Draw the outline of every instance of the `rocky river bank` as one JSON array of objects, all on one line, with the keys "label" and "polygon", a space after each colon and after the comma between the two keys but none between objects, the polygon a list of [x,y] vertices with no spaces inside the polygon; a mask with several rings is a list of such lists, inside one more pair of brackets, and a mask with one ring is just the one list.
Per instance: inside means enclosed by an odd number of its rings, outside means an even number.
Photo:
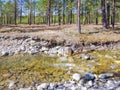
[{"label": "rocky river bank", "polygon": [[96,50],[101,50],[114,49],[118,49],[120,44],[120,42],[113,42],[99,43],[101,42],[90,43],[82,42],[78,44],[73,42],[68,42],[64,40],[60,42],[59,42],[56,40],[47,40],[35,37],[31,37],[26,35],[18,36],[0,35],[0,55],[3,56],[12,55],[22,53],[27,53],[32,55],[33,54],[39,53],[41,52],[52,56],[69,55],[76,53],[82,52],[86,52]]}]

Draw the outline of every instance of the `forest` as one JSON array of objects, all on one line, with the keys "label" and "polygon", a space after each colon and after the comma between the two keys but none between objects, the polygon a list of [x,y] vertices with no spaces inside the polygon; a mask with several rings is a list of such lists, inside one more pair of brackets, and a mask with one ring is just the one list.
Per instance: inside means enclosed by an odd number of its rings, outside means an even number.
[{"label": "forest", "polygon": [[120,0],[0,0],[0,90],[120,90]]},{"label": "forest", "polygon": [[[120,1],[118,0],[0,0],[0,23],[3,24],[16,24],[14,25],[21,24],[30,24],[28,25],[35,24],[46,24],[49,26],[51,25],[49,24],[54,24],[58,23],[58,25],[71,24],[76,23],[83,24],[102,24],[104,28],[108,29],[111,24],[113,29],[114,29],[114,25],[116,21],[117,24],[120,20],[120,11],[119,13],[120,7]],[[81,15],[78,15],[79,14]],[[79,22],[80,20],[80,23]]]}]

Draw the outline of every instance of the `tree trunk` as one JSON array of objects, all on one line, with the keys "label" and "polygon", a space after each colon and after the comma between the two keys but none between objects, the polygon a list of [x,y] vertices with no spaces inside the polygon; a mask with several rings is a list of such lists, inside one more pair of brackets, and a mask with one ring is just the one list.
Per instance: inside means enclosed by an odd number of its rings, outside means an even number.
[{"label": "tree trunk", "polygon": [[70,21],[69,23],[72,24],[72,10],[70,10],[70,19],[69,17]]},{"label": "tree trunk", "polygon": [[111,3],[113,3],[112,8],[113,8],[112,13],[112,27],[114,31],[115,19],[115,4],[116,0],[112,0],[114,1]]},{"label": "tree trunk", "polygon": [[48,23],[48,26],[50,26],[50,16],[51,4],[51,0],[48,0],[48,16],[47,14],[48,18],[47,16]]},{"label": "tree trunk", "polygon": [[63,0],[63,26],[65,23],[65,0]]},{"label": "tree trunk", "polygon": [[36,4],[35,0],[34,0],[34,25],[36,22],[35,23],[36,16],[35,15],[36,15],[35,11],[36,13]]},{"label": "tree trunk", "polygon": [[96,25],[98,25],[98,5],[97,7],[98,3],[97,5],[97,0],[96,1]]},{"label": "tree trunk", "polygon": [[60,6],[58,3],[58,25],[61,25],[61,15],[60,12],[61,14]]},{"label": "tree trunk", "polygon": [[14,10],[15,8],[14,15],[14,24],[17,25],[17,0],[14,0]]},{"label": "tree trunk", "polygon": [[29,25],[33,24],[32,23],[32,0],[30,0],[30,12],[29,21]]},{"label": "tree trunk", "polygon": [[21,0],[21,4],[20,11],[20,25],[22,22],[22,0]]},{"label": "tree trunk", "polygon": [[107,29],[107,25],[106,16],[106,7],[105,9],[106,5],[105,4],[105,0],[101,0],[101,4],[102,12],[102,24],[103,28]]},{"label": "tree trunk", "polygon": [[107,1],[107,27],[109,27],[110,23],[110,3],[111,2]]},{"label": "tree trunk", "polygon": [[77,12],[78,19],[77,17],[78,21],[78,32],[81,33],[81,29],[80,16],[80,4],[81,0],[78,0],[78,14]]}]

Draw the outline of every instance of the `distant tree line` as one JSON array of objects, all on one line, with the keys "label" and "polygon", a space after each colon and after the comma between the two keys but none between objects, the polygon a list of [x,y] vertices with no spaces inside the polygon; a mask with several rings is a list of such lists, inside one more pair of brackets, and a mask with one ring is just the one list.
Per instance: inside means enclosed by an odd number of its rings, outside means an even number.
[{"label": "distant tree line", "polygon": [[[93,23],[97,25],[98,24],[102,24],[103,27],[107,29],[112,25],[113,30],[114,28],[115,22],[119,22],[120,20],[120,0],[7,0],[9,1],[4,0],[0,0],[0,23],[3,24],[16,24],[14,25],[28,23],[29,25],[34,24],[46,24],[49,26],[52,24],[56,24],[61,25],[77,23],[79,28],[80,29],[80,24],[89,24]],[[79,33],[80,31],[79,29]]]}]

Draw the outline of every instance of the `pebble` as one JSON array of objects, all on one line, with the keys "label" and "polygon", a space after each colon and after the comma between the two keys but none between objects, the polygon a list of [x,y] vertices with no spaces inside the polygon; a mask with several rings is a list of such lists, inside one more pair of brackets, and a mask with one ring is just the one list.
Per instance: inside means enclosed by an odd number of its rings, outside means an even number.
[{"label": "pebble", "polygon": [[113,73],[103,73],[105,74],[100,74],[99,77],[101,79],[106,79],[114,76]]},{"label": "pebble", "polygon": [[95,78],[94,74],[90,73],[88,73],[84,75],[85,80],[94,80]]},{"label": "pebble", "polygon": [[10,80],[8,80],[9,84],[8,88],[11,89],[15,86],[15,82]]},{"label": "pebble", "polygon": [[82,54],[80,56],[82,60],[90,60],[91,59],[90,55]]},{"label": "pebble", "polygon": [[18,90],[31,90],[30,86],[29,88],[21,88]]},{"label": "pebble", "polygon": [[74,75],[73,73],[72,79],[78,81],[79,81],[81,77],[80,74],[76,73]]},{"label": "pebble", "polygon": [[41,85],[37,86],[37,90],[40,90],[47,89],[48,85],[47,83],[42,83]]}]

